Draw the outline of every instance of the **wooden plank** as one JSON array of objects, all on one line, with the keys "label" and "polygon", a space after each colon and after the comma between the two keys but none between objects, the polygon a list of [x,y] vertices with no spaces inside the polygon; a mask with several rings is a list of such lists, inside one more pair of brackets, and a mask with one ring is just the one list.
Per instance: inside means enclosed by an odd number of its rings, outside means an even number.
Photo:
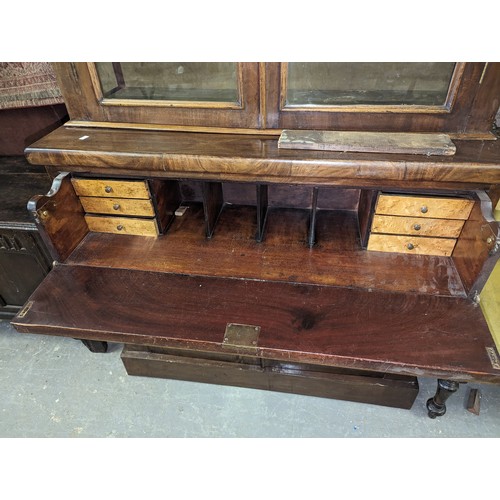
[{"label": "wooden plank", "polygon": [[209,352],[229,352],[222,344],[227,323],[258,325],[261,329],[256,347],[258,357],[280,360],[415,376],[435,376],[463,381],[476,380],[500,382],[500,371],[492,366],[486,348],[491,348],[493,341],[481,311],[472,301],[456,298],[381,292],[331,287],[237,279],[226,279],[82,266],[57,265],[30,298],[30,305],[12,321],[20,332],[60,335],[95,340],[187,349]]},{"label": "wooden plank", "polygon": [[374,209],[377,199],[378,192],[374,190],[361,189],[358,204],[358,211],[359,229],[361,246],[365,249],[367,245],[374,214]]},{"label": "wooden plank", "polygon": [[463,220],[443,219],[437,219],[414,217],[390,216],[376,214],[373,219],[371,230],[372,233],[399,234],[404,234],[420,236],[432,236],[452,238],[456,238],[460,235],[464,222]]},{"label": "wooden plank", "polygon": [[333,151],[350,152],[385,153],[398,154],[441,155],[449,156],[455,154],[456,147],[447,134],[437,133],[375,132],[332,131],[312,130],[283,130],[278,141],[278,147],[285,149],[299,149]]},{"label": "wooden plank", "polygon": [[480,390],[475,388],[470,388],[469,393],[467,401],[467,410],[472,413],[476,415],[480,415],[480,410],[481,392]]},{"label": "wooden plank", "polygon": [[268,210],[268,185],[256,184],[256,201],[257,221],[256,242],[262,242],[264,238],[266,226]]},{"label": "wooden plank", "polygon": [[319,188],[315,187],[312,190],[310,217],[309,220],[308,243],[309,248],[311,248],[315,245],[316,241],[316,227],[318,198],[318,194]]},{"label": "wooden plank", "polygon": [[377,214],[405,216],[466,220],[469,216],[475,201],[467,199],[440,197],[380,194],[375,209]]},{"label": "wooden plank", "polygon": [[90,231],[128,235],[151,236],[156,236],[159,234],[157,224],[154,219],[142,219],[127,217],[106,217],[102,216],[86,215],[85,218]]},{"label": "wooden plank", "polygon": [[166,180],[152,179],[148,181],[152,195],[152,200],[155,207],[155,212],[160,233],[165,233],[175,218],[175,212],[181,203],[181,195],[178,181],[174,180]]},{"label": "wooden plank", "polygon": [[129,375],[173,379],[268,390],[345,400],[406,409],[411,409],[419,390],[416,377],[407,377],[393,376],[368,372],[364,375],[358,371],[340,370],[320,366],[312,369],[311,365],[258,359],[248,361],[240,358],[231,361],[220,359],[216,356],[212,359],[206,356],[198,357],[195,350],[176,355],[174,349],[163,352],[158,349],[151,350],[127,344],[121,354],[121,359]]},{"label": "wooden plank", "polygon": [[84,209],[88,213],[139,216],[154,216],[155,214],[151,200],[143,199],[111,198],[87,197],[81,196],[80,201]]},{"label": "wooden plank", "polygon": [[435,238],[407,235],[389,235],[372,233],[370,236],[367,249],[369,251],[389,252],[406,253],[420,255],[428,255],[451,256],[456,243],[456,239],[444,238]]},{"label": "wooden plank", "polygon": [[146,199],[150,198],[150,192],[146,181],[119,180],[101,179],[91,179],[73,178],[72,182],[76,192],[80,196],[85,196],[121,198],[133,198]]},{"label": "wooden plank", "polygon": [[204,182],[202,186],[204,214],[205,218],[205,228],[206,236],[208,239],[212,238],[215,228],[224,205],[222,183],[218,182]]}]

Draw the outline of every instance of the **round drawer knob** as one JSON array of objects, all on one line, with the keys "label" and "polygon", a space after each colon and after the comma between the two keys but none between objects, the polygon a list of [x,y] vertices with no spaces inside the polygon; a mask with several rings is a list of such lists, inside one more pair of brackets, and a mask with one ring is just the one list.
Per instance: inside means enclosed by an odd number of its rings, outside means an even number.
[{"label": "round drawer knob", "polygon": [[408,250],[413,250],[415,248],[413,244],[411,243],[409,243],[406,245]]},{"label": "round drawer knob", "polygon": [[124,226],[120,224],[118,226],[117,224],[117,229],[118,231],[122,231],[124,228]]},{"label": "round drawer knob", "polygon": [[421,225],[419,224],[414,224],[413,229],[417,231],[419,231],[421,229]]},{"label": "round drawer knob", "polygon": [[423,213],[427,213],[428,211],[428,207],[424,205],[424,206],[421,207],[420,211]]},{"label": "round drawer knob", "polygon": [[116,204],[113,204],[113,208],[114,210],[118,210],[120,209],[120,205],[118,203],[114,203]]},{"label": "round drawer knob", "polygon": [[104,188],[106,193],[111,193],[112,191],[112,187],[110,186],[105,186],[105,188]]}]

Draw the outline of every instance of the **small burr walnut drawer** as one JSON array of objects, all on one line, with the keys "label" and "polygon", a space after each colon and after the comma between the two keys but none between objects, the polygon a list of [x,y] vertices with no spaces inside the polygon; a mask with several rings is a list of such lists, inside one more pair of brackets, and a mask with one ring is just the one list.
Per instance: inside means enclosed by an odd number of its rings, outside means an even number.
[{"label": "small burr walnut drawer", "polygon": [[86,222],[90,231],[144,236],[157,236],[159,233],[158,225],[155,219],[146,219],[127,217],[110,217],[90,215],[85,215]]},{"label": "small burr walnut drawer", "polygon": [[435,197],[429,197],[402,195],[380,194],[377,203],[375,211],[376,214],[431,218],[452,219],[467,220],[473,207],[474,202],[470,200],[457,198]]},{"label": "small burr walnut drawer", "polygon": [[471,212],[474,201],[460,198],[399,195],[380,193],[375,208],[370,230],[367,250],[372,251],[448,256],[452,255],[457,239],[460,235],[463,227]]},{"label": "small burr walnut drawer", "polygon": [[86,213],[135,216],[152,217],[156,214],[151,200],[147,199],[108,198],[90,197],[85,197],[81,196],[80,201]]},{"label": "small burr walnut drawer", "polygon": [[73,178],[72,181],[75,191],[80,197],[99,197],[120,198],[149,199],[151,196],[148,184],[146,180],[120,180],[98,179],[93,179]]},{"label": "small burr walnut drawer", "polygon": [[380,215],[379,215],[374,215],[371,229],[373,233],[394,234],[422,236],[430,236],[452,238],[456,238],[460,235],[464,222],[463,220],[441,219]]},{"label": "small burr walnut drawer", "polygon": [[368,250],[373,251],[391,252],[413,254],[437,255],[442,256],[451,256],[457,240],[453,238],[435,238],[418,236],[416,237],[404,235],[375,234],[371,233],[368,245]]},{"label": "small burr walnut drawer", "polygon": [[168,180],[164,181],[156,179],[117,179],[74,177],[71,180],[74,189],[79,198],[88,228],[92,232],[102,232],[155,237],[165,232],[175,217],[175,210],[179,205],[181,200],[178,182]]}]

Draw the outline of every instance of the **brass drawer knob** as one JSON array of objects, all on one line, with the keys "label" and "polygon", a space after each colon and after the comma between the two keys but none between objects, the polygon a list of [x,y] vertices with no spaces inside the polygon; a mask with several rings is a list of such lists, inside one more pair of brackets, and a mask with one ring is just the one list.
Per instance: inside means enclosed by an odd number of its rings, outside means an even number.
[{"label": "brass drawer knob", "polygon": [[414,224],[413,229],[417,231],[419,231],[421,229],[421,225],[419,224]]},{"label": "brass drawer knob", "polygon": [[428,211],[428,207],[425,205],[423,205],[420,210],[423,213],[427,213]]},{"label": "brass drawer knob", "polygon": [[119,224],[118,226],[117,224],[117,229],[118,231],[122,231],[124,228],[125,227],[121,224]]},{"label": "brass drawer knob", "polygon": [[105,186],[105,188],[104,188],[106,193],[111,193],[112,191],[112,187],[110,186]]},{"label": "brass drawer knob", "polygon": [[116,204],[113,204],[113,208],[114,210],[118,210],[120,209],[120,205],[118,203],[114,203]]},{"label": "brass drawer knob", "polygon": [[415,248],[413,244],[411,243],[409,243],[406,245],[408,250],[413,250]]}]

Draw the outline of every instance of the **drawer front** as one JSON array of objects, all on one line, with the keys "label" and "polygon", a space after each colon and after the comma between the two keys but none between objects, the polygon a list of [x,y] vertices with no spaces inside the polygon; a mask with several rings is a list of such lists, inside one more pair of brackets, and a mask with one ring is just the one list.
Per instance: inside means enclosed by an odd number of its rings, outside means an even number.
[{"label": "drawer front", "polygon": [[107,179],[77,179],[73,178],[72,182],[76,192],[79,196],[96,197],[132,198],[143,199],[150,199],[150,193],[147,181],[105,180]]},{"label": "drawer front", "polygon": [[435,238],[416,236],[386,235],[387,234],[371,234],[369,240],[367,249],[371,251],[392,252],[423,255],[428,255],[451,256],[456,243],[456,239],[440,238]]},{"label": "drawer front", "polygon": [[473,207],[474,202],[470,200],[454,198],[439,198],[427,197],[405,196],[381,194],[378,199],[375,212],[378,214],[417,217],[467,220]]},{"label": "drawer front", "polygon": [[90,215],[86,215],[85,219],[88,225],[90,231],[99,232],[103,232],[119,234],[137,235],[144,236],[157,236],[159,233],[155,219],[139,219],[124,217],[103,217]]},{"label": "drawer front", "polygon": [[124,215],[146,216],[151,217],[155,215],[154,209],[151,200],[119,198],[108,198],[86,197],[81,196],[80,200],[84,209],[88,213]]},{"label": "drawer front", "polygon": [[456,238],[459,236],[465,221],[461,220],[452,220],[410,217],[379,215],[374,215],[371,232],[374,233],[397,234],[403,235],[432,236],[452,238]]}]

